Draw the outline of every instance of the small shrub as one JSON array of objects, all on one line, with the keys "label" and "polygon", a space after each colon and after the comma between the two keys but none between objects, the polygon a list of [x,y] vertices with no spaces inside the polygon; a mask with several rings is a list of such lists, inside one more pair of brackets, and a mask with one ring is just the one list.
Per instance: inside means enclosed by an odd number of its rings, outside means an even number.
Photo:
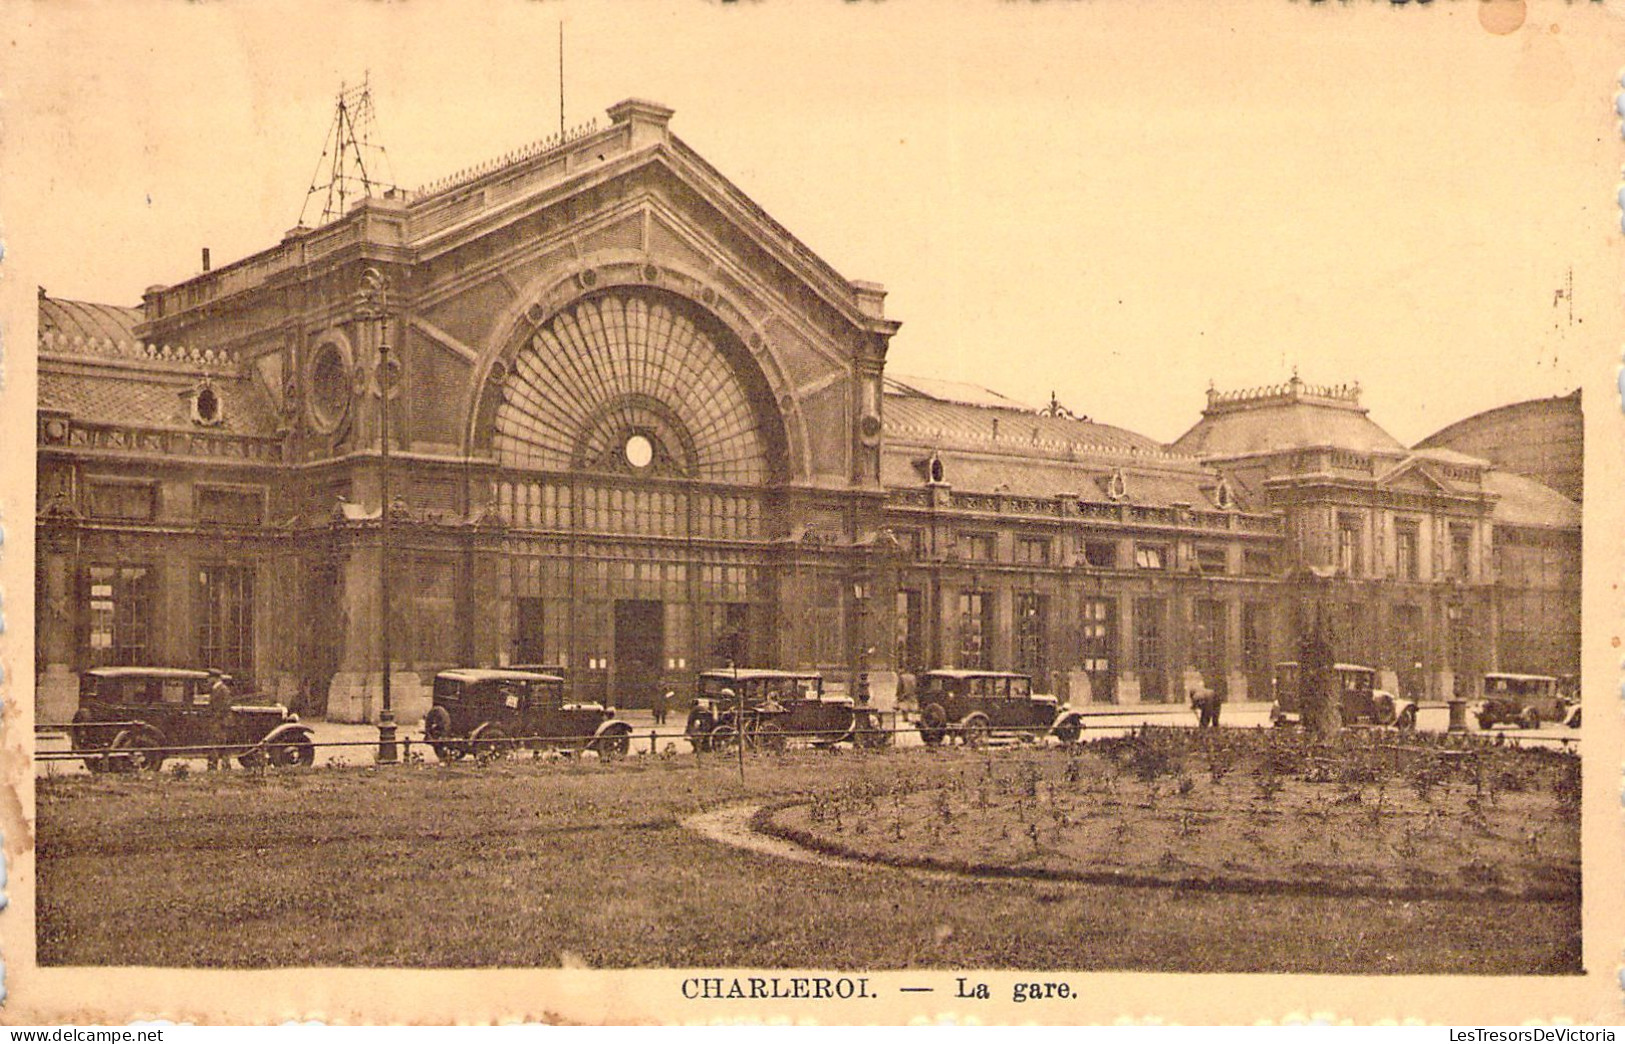
[{"label": "small shrub", "polygon": [[1425,802],[1431,802],[1435,790],[1444,782],[1444,772],[1436,763],[1422,762],[1413,767],[1409,775],[1409,784],[1418,798]]}]

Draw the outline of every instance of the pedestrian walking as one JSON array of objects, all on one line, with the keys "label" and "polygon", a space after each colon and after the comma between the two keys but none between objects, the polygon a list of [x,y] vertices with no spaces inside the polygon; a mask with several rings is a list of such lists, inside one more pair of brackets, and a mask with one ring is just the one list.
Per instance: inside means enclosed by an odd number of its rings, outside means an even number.
[{"label": "pedestrian walking", "polygon": [[674,694],[671,690],[658,687],[652,702],[653,721],[656,726],[661,726],[665,725],[670,702]]},{"label": "pedestrian walking", "polygon": [[1199,714],[1199,727],[1217,727],[1219,723],[1220,709],[1222,702],[1222,698],[1219,692],[1203,687],[1192,691],[1190,699]]}]

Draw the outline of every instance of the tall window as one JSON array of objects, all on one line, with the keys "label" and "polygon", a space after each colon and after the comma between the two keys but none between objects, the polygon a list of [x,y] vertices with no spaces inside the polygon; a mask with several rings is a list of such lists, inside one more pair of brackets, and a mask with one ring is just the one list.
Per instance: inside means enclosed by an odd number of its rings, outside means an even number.
[{"label": "tall window", "polygon": [[1421,606],[1410,604],[1401,604],[1393,606],[1392,615],[1393,648],[1392,655],[1402,694],[1413,697],[1424,696],[1425,685],[1424,660],[1424,620]]},{"label": "tall window", "polygon": [[1241,645],[1242,669],[1247,678],[1250,692],[1257,694],[1267,694],[1271,671],[1270,654],[1270,607],[1268,603],[1258,602],[1244,602],[1242,608],[1242,640]]},{"label": "tall window", "polygon": [[1459,692],[1464,695],[1471,693],[1470,678],[1477,673],[1476,639],[1473,611],[1469,606],[1448,606],[1447,612],[1451,667],[1458,679]]},{"label": "tall window", "polygon": [[1471,567],[1471,527],[1461,524],[1451,524],[1449,528],[1450,552],[1449,572],[1452,579],[1465,580],[1470,579]]},{"label": "tall window", "polygon": [[1337,571],[1340,575],[1353,577],[1362,575],[1361,540],[1361,519],[1358,514],[1339,512],[1337,518]]},{"label": "tall window", "polygon": [[991,651],[990,646],[994,628],[992,617],[993,599],[991,593],[979,591],[966,591],[959,594],[959,666],[968,669],[986,669],[991,667]]},{"label": "tall window", "polygon": [[895,666],[898,671],[916,671],[924,667],[923,636],[923,608],[921,592],[916,590],[902,589],[897,592],[895,610]]},{"label": "tall window", "polygon": [[1031,592],[1021,592],[1016,597],[1016,670],[1039,678],[1047,669],[1047,619],[1048,599],[1043,595]]},{"label": "tall window", "polygon": [[1167,699],[1165,671],[1164,632],[1165,601],[1159,598],[1142,598],[1135,600],[1133,621],[1135,634],[1135,664],[1140,682],[1142,699],[1161,702]]},{"label": "tall window", "polygon": [[1414,521],[1402,520],[1395,523],[1396,577],[1401,580],[1419,580],[1419,525]]},{"label": "tall window", "polygon": [[1116,640],[1116,601],[1108,598],[1086,598],[1082,601],[1079,634],[1080,666],[1089,676],[1093,698],[1097,700],[1109,700],[1115,697],[1114,649]]},{"label": "tall window", "polygon": [[207,565],[200,569],[201,616],[199,622],[199,647],[203,665],[236,675],[240,685],[251,674],[253,657],[253,577],[250,569],[241,566]]},{"label": "tall window", "polygon": [[93,665],[147,665],[150,661],[151,590],[150,569],[143,565],[94,565],[87,570],[85,591],[88,626],[86,641],[89,662]]},{"label": "tall window", "polygon": [[1227,607],[1222,601],[1204,599],[1194,602],[1193,613],[1194,661],[1209,688],[1222,692],[1226,685],[1227,666],[1226,661],[1226,648],[1228,637]]}]

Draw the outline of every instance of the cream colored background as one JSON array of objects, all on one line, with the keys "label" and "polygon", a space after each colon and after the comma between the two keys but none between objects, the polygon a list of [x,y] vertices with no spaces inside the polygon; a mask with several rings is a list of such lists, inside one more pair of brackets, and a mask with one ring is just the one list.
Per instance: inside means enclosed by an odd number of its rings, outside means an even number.
[{"label": "cream colored background", "polygon": [[[0,439],[11,465],[0,498],[4,558],[5,796],[7,1022],[148,1017],[195,1020],[480,1021],[513,1017],[689,1021],[787,1014],[822,1021],[893,1021],[956,1012],[985,1021],[1255,1021],[1308,1015],[1484,1024],[1538,1020],[1621,1021],[1620,653],[1621,413],[1615,380],[1621,352],[1619,182],[1625,151],[1615,113],[1625,22],[1613,4],[1464,0],[1393,6],[1385,2],[685,3],[99,3],[0,3],[0,216],[5,398]],[[573,125],[632,95],[674,106],[673,130],[846,277],[883,281],[904,331],[892,342],[892,371],[979,381],[1038,405],[1053,391],[1073,410],[1170,440],[1196,420],[1209,378],[1228,388],[1284,380],[1295,365],[1310,382],[1362,381],[1373,418],[1407,443],[1482,408],[1584,386],[1587,415],[1586,699],[1586,890],[1585,977],[1517,980],[1070,974],[1088,999],[1070,1004],[953,1006],[951,973],[929,975],[938,994],[833,1006],[683,1003],[669,972],[200,972],[32,968],[31,596],[34,287],[57,296],[135,305],[144,286],[194,274],[204,245],[218,266],[274,243],[298,218],[339,82],[369,71],[394,181],[414,187],[557,130],[557,23],[566,24],[566,118]],[[1553,298],[1572,270],[1573,305]],[[876,974],[882,988],[923,976]]]}]

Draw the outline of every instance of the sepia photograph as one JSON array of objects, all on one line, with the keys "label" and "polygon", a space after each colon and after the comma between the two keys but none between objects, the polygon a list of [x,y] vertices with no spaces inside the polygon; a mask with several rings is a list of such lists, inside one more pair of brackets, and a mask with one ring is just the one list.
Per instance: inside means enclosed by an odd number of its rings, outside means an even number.
[{"label": "sepia photograph", "polygon": [[1179,3],[557,3],[0,5],[12,60],[1,74],[5,473],[6,1007],[38,1021],[588,1022],[1246,1021],[1614,1022],[1620,1019],[1619,629],[1621,17],[1609,5],[1507,0]]}]

